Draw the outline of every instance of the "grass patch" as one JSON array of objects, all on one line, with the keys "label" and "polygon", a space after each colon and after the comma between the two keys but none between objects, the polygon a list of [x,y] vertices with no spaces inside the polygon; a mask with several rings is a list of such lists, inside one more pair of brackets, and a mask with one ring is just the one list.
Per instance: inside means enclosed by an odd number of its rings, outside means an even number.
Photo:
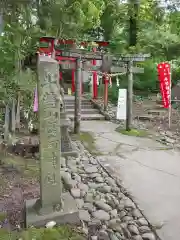
[{"label": "grass patch", "polygon": [[14,239],[31,240],[31,239],[44,240],[85,240],[85,237],[77,231],[74,229],[66,225],[63,226],[57,227],[56,227],[52,229],[40,228],[39,229],[33,228],[29,228],[29,229],[19,233],[15,232],[9,232],[3,229],[0,229],[0,233],[1,239],[6,240]]},{"label": "grass patch", "polygon": [[146,130],[142,130],[132,129],[129,131],[126,130],[119,127],[115,129],[117,130],[116,131],[122,134],[130,136],[141,137],[147,137],[149,135],[147,131]]},{"label": "grass patch", "polygon": [[0,214],[0,222],[2,222],[7,219],[7,214],[2,212]]},{"label": "grass patch", "polygon": [[92,133],[88,132],[82,132],[78,135],[76,135],[76,139],[82,142],[85,147],[92,155],[96,155],[96,156],[100,155],[104,155],[100,152],[99,152],[95,145],[95,138],[94,138]]},{"label": "grass patch", "polygon": [[6,154],[8,155],[4,157],[2,161],[7,167],[8,165],[12,166],[20,172],[23,173],[24,176],[29,177],[38,177],[39,175],[39,162],[34,160],[35,159],[29,158],[24,158],[20,156],[15,156],[11,154]]}]

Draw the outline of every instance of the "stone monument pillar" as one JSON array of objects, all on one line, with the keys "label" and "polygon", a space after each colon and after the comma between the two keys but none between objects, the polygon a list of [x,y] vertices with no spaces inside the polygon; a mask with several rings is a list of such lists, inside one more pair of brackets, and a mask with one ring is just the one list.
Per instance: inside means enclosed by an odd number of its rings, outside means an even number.
[{"label": "stone monument pillar", "polygon": [[59,223],[73,223],[79,221],[77,208],[75,203],[69,193],[62,195],[61,179],[60,172],[61,146],[60,108],[61,96],[60,98],[59,80],[58,73],[59,75],[58,63],[54,59],[43,56],[39,58],[38,69],[38,96],[39,112],[40,155],[40,199],[30,200],[26,202],[26,226],[32,225],[35,226],[43,226],[49,221],[53,220]]},{"label": "stone monument pillar", "polygon": [[39,79],[38,83],[39,109],[38,114],[39,112],[40,146],[40,158],[41,180],[41,197],[42,207],[44,207],[50,203],[59,204],[60,202],[61,188],[60,165],[60,148],[61,144],[60,121],[60,100],[58,94],[57,96],[59,84],[57,82],[58,76],[57,74],[58,66],[51,57],[48,61],[42,58],[39,63]]}]

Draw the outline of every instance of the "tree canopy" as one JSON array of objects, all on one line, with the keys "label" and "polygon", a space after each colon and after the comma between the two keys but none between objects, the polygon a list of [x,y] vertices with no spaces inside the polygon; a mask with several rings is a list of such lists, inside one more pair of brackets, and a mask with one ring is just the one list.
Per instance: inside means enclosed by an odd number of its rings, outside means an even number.
[{"label": "tree canopy", "polygon": [[[0,98],[5,100],[15,96],[17,92],[32,92],[35,85],[35,72],[23,69],[23,64],[26,58],[36,52],[38,40],[40,36],[54,36],[58,38],[65,39],[70,38],[84,40],[98,40],[100,30],[103,39],[110,42],[109,50],[113,53],[142,52],[150,53],[152,57],[145,64],[145,74],[137,77],[135,87],[143,89],[147,87],[153,90],[156,89],[156,64],[161,61],[170,61],[173,65],[173,82],[179,78],[180,74],[179,64],[180,60],[179,56],[180,52],[180,11],[175,0],[168,1],[146,0],[139,1],[135,0],[122,1],[116,0],[16,0],[1,1],[1,14],[3,21],[3,31],[0,40],[0,65],[1,73],[0,77],[1,91]],[[135,44],[130,44],[130,36],[133,36],[132,31],[134,31]]]}]

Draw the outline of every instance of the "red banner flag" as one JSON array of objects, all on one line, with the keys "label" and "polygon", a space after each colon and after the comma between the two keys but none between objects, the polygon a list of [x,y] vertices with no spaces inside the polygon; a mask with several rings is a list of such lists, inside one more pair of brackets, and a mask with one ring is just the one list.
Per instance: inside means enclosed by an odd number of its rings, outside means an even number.
[{"label": "red banner flag", "polygon": [[160,87],[162,98],[164,108],[169,108],[170,106],[170,93],[171,81],[171,77],[170,64],[168,63],[161,63],[157,65],[158,74],[158,78],[160,82]]}]

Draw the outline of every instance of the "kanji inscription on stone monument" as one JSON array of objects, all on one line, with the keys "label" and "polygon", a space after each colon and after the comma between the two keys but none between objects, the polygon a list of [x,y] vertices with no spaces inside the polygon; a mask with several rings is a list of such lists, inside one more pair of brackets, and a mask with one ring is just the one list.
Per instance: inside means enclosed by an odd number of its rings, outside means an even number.
[{"label": "kanji inscription on stone monument", "polygon": [[58,75],[59,71],[59,64],[54,59],[43,56],[39,58],[38,69],[38,98],[39,130],[40,166],[40,199],[30,199],[25,202],[25,226],[28,227],[33,225],[39,227],[44,226],[48,222],[53,220],[59,224],[74,223],[79,224],[79,213],[75,202],[69,192],[61,192],[61,180],[60,171],[61,161],[60,163],[61,155],[61,141],[60,108],[60,98],[59,79]]},{"label": "kanji inscription on stone monument", "polygon": [[48,68],[46,65],[47,58],[41,57],[39,64],[39,78],[38,93],[40,101],[39,100],[39,105],[40,137],[40,142],[41,182],[41,201],[42,207],[53,203],[55,204],[60,203],[61,188],[60,167],[60,148],[61,144],[60,129],[60,101],[56,95],[57,88],[59,92],[58,75],[56,74],[52,74],[52,72],[58,72],[58,64],[52,59],[48,59]]}]

